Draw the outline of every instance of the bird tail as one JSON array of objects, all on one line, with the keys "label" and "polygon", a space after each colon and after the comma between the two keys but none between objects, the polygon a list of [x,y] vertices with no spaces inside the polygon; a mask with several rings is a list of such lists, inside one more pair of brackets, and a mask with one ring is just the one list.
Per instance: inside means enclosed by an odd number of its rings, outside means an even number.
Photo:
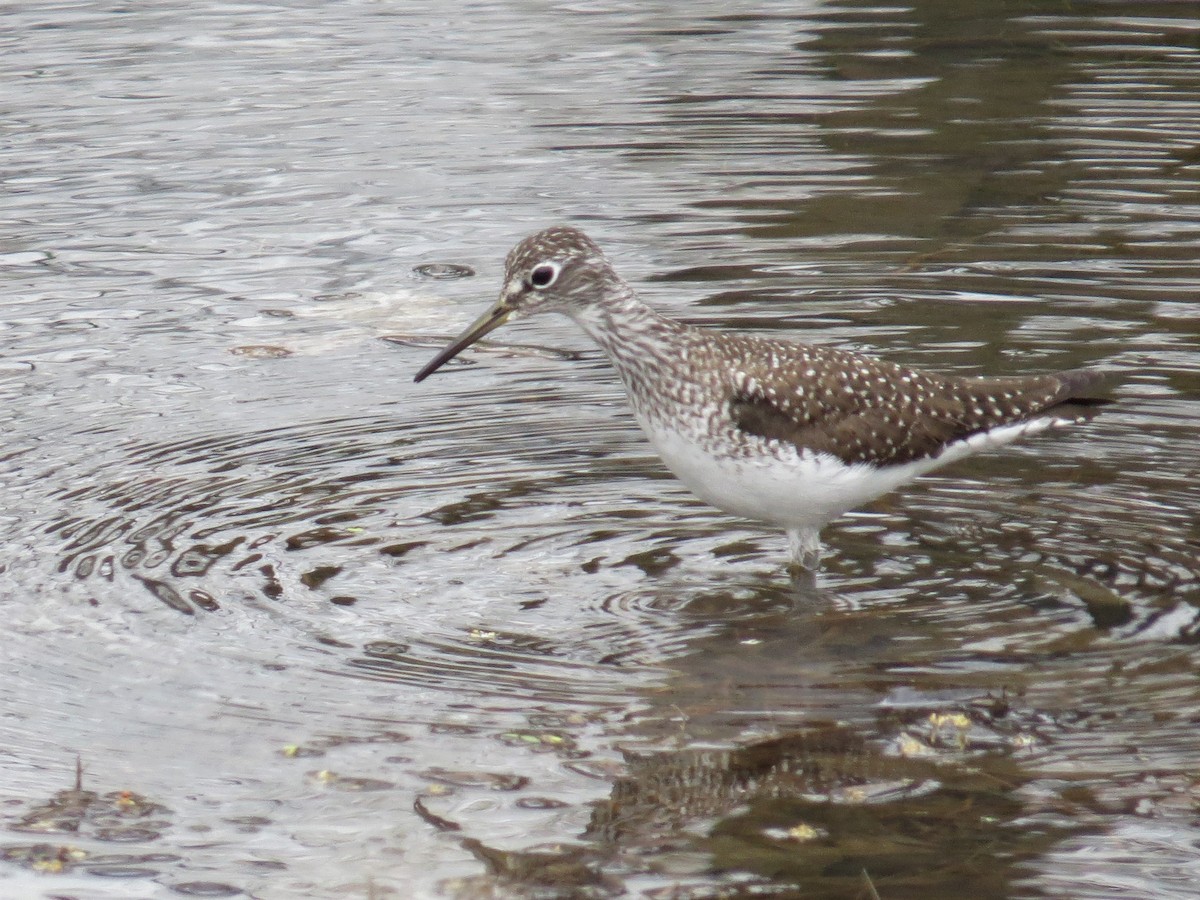
[{"label": "bird tail", "polygon": [[1079,421],[1090,419],[1099,414],[1102,408],[1116,402],[1110,397],[1105,395],[1108,378],[1106,373],[1093,369],[1079,369],[1056,373],[1055,377],[1060,385],[1059,398],[1044,409],[1043,413],[1052,413],[1057,417]]}]

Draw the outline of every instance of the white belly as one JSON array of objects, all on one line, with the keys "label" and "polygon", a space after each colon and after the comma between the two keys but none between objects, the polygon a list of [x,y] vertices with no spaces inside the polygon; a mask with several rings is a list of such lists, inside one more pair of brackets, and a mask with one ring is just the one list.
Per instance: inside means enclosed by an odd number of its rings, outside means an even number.
[{"label": "white belly", "polygon": [[956,460],[1059,423],[1054,420],[1045,419],[1003,427],[950,445],[936,458],[878,468],[863,464],[848,465],[832,455],[804,452],[778,442],[757,441],[756,453],[748,458],[717,457],[705,451],[701,445],[674,430],[661,428],[657,423],[642,423],[649,439],[671,472],[700,498],[728,513],[777,525],[788,530],[818,529],[846,512],[863,505],[924,474]]}]

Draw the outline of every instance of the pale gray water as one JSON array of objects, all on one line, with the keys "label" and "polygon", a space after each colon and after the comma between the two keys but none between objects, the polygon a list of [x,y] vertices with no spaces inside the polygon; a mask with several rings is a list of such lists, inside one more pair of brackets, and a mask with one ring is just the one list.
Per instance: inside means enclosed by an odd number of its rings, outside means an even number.
[{"label": "pale gray water", "polygon": [[[603,896],[621,890],[660,896],[856,896],[865,869],[882,897],[1034,896],[1193,897],[1196,878],[1200,464],[1200,23],[1184,5],[1138,3],[692,4],[343,4],[18,4],[0,11],[2,97],[0,584],[7,638],[0,692],[0,897]],[[504,252],[521,235],[558,220],[586,227],[651,302],[698,323],[780,331],[948,370],[1005,373],[1100,364],[1120,374],[1122,405],[1087,428],[960,465],[829,529],[830,559],[820,595],[798,600],[782,571],[783,537],[703,507],[667,476],[638,433],[608,366],[566,322],[538,320],[492,336],[519,348],[482,353],[418,386],[411,374],[495,295]],[[479,276],[438,279],[415,270],[451,263]]]}]

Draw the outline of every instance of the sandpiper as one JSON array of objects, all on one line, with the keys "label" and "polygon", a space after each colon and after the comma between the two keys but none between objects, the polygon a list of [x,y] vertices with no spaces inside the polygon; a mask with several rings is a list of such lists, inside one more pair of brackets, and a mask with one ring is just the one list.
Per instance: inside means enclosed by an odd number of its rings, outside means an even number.
[{"label": "sandpiper", "polygon": [[815,571],[820,561],[819,529],[839,516],[944,465],[1043,430],[1085,421],[1110,400],[1096,393],[1104,376],[1093,369],[1020,377],[972,378],[915,370],[859,353],[750,334],[726,333],[685,324],[662,315],[640,301],[593,240],[576,228],[556,225],[525,238],[509,252],[500,298],[414,376],[420,382],[477,340],[509,321],[545,311],[571,317],[605,352],[620,377],[637,420],[668,468],[701,499],[731,514],[770,523],[787,530],[792,564]]}]

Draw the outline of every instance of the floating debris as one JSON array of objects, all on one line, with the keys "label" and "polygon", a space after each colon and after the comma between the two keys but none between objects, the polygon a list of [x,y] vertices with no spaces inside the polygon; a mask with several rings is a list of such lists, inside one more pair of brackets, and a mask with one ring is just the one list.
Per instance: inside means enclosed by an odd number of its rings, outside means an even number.
[{"label": "floating debris", "polygon": [[461,830],[461,826],[457,823],[432,813],[425,805],[419,796],[414,801],[413,807],[415,812],[425,821],[440,831],[457,831]]},{"label": "floating debris", "polygon": [[236,356],[251,359],[271,359],[284,358],[293,355],[293,351],[285,347],[277,345],[244,345],[230,348],[229,352]]},{"label": "floating debris", "polygon": [[[575,361],[598,357],[599,352],[594,350],[576,351],[541,345],[513,344],[482,340],[472,344],[472,349],[500,355],[532,357],[558,360]],[[423,349],[439,349],[454,336],[447,334],[392,333],[379,336],[386,342],[402,346]],[[460,358],[461,363],[470,364],[470,359]]]},{"label": "floating debris", "polygon": [[459,787],[472,788],[483,788],[496,791],[514,791],[526,787],[530,782],[529,777],[500,773],[447,770],[439,767],[432,767],[418,774],[423,778]]},{"label": "floating debris", "polygon": [[774,840],[789,841],[796,843],[805,843],[828,835],[828,831],[805,822],[801,822],[786,828],[767,828],[762,831],[765,836]]},{"label": "floating debris", "polygon": [[343,776],[327,769],[308,773],[311,780],[323,786],[346,792],[366,792],[392,790],[396,787],[394,783],[379,779],[351,776]]}]

